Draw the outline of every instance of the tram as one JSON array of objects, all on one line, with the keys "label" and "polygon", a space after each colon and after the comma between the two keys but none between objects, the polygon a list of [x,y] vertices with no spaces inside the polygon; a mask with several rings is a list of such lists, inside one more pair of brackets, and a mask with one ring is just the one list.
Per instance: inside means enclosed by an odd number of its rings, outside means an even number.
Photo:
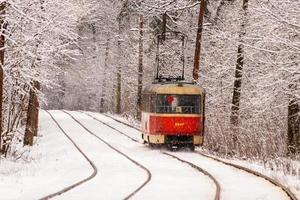
[{"label": "tram", "polygon": [[205,91],[203,88],[192,83],[182,82],[156,82],[144,88],[142,99],[142,112],[141,116],[142,130],[142,137],[143,141],[151,146],[162,145],[166,145],[180,147],[185,146],[194,151],[195,146],[199,146],[203,144],[205,113],[204,104],[205,106]]},{"label": "tram", "polygon": [[[195,147],[203,144],[204,134],[205,110],[205,89],[193,82],[186,82],[184,76],[184,49],[187,36],[179,32],[167,32],[157,36],[156,76],[153,82],[149,85],[145,87],[142,93],[141,114],[141,119],[142,137],[143,141],[151,146],[166,145],[173,147],[180,147],[184,146],[188,147],[193,151]],[[170,57],[172,55],[178,56],[176,58]]]}]

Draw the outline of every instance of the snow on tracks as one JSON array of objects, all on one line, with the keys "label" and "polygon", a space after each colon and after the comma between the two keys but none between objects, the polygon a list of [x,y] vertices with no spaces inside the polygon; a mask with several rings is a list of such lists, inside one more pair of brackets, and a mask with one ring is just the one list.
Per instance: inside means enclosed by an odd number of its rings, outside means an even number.
[{"label": "snow on tracks", "polygon": [[18,151],[16,152],[22,155],[19,160],[14,160],[13,157],[0,160],[0,188],[1,200],[36,200],[58,191],[79,181],[84,179],[93,173],[93,169],[86,160],[77,150],[71,142],[60,130],[48,114],[43,110],[41,110],[39,120],[39,133],[37,137],[35,137],[35,144],[31,147],[18,147]]},{"label": "snow on tracks", "polygon": [[[203,154],[199,151],[196,153],[190,153],[182,152],[178,153],[184,155],[176,155],[176,159],[185,159],[185,161],[189,160],[194,163],[195,166],[204,166],[208,169],[212,169],[217,165],[212,162],[213,161],[217,162],[218,166],[215,170],[208,170],[213,174],[219,178],[217,179],[223,179],[222,184],[223,188],[222,195],[224,194],[224,199],[251,199],[255,198],[264,199],[286,199],[297,200],[294,194],[287,188],[278,182],[264,175],[243,167],[236,165],[229,164],[219,159]],[[127,123],[114,118],[110,116],[104,115],[107,117],[137,130],[138,129]],[[208,158],[210,164],[206,165],[203,162],[203,158]],[[203,156],[200,161],[195,156],[197,153]],[[230,170],[226,172],[227,167],[229,167],[225,165],[230,165],[231,171]],[[249,193],[249,185],[250,187],[250,196]],[[175,156],[173,153],[172,156]],[[244,179],[241,177],[244,176]],[[188,155],[188,157],[185,156]]]},{"label": "snow on tracks", "polygon": [[200,172],[204,174],[210,178],[215,184],[216,186],[216,190],[214,200],[220,200],[220,194],[221,188],[219,183],[215,177],[207,171],[200,167],[195,165],[195,164],[192,163],[182,159],[174,155],[170,154],[166,152],[164,152],[162,153],[171,157],[180,161],[181,162],[185,163],[194,168]]},{"label": "snow on tracks", "polygon": [[227,162],[215,157],[208,155],[207,155],[203,153],[198,151],[197,153],[202,156],[212,159],[218,162],[220,162],[226,165],[236,168],[254,175],[266,180],[273,184],[273,185],[278,187],[278,188],[283,190],[288,196],[291,200],[297,200],[296,196],[286,187],[279,182],[265,175],[255,171],[239,165]]},{"label": "snow on tracks", "polygon": [[[199,179],[199,173],[197,177],[188,175],[185,177],[189,182],[186,184],[179,184],[185,186],[178,188],[179,190],[169,191],[173,193],[177,198],[174,199],[181,199],[178,195],[181,191],[185,189],[187,184],[198,186],[196,192],[192,190],[189,192],[189,196],[185,196],[185,198],[190,199],[199,199],[199,195],[201,199],[209,199],[220,200],[220,187],[216,180],[209,173],[203,169],[188,162],[167,153],[163,151],[163,155],[168,156],[164,158],[163,162],[169,162],[171,157],[176,163],[176,165],[172,164],[172,168],[177,168],[173,166],[180,166],[182,167],[180,173],[181,177],[188,168],[188,171],[196,169],[201,175],[202,179]],[[139,143],[139,145],[143,145],[141,140],[136,137],[140,137],[140,132],[134,127],[122,122],[123,121],[116,120],[119,125],[113,124],[115,125],[110,125],[109,121],[112,119],[106,120],[107,116],[100,119],[96,117],[92,114],[84,113],[87,115],[102,124],[103,124],[112,129],[116,132],[136,143]],[[173,178],[173,172],[170,171],[170,173],[164,175],[169,177],[168,178],[172,181],[172,185],[177,180],[181,178],[179,174]],[[155,199],[166,199],[165,194],[161,194],[161,196]],[[203,183],[200,185],[195,184],[195,179]],[[160,151],[150,151],[157,153],[158,155],[162,155]],[[157,167],[162,164],[156,159]],[[202,195],[198,188],[200,188],[207,191],[202,191]],[[170,185],[165,185],[162,187],[168,188]],[[143,153],[147,156],[147,151]],[[178,163],[179,160],[184,165]],[[190,167],[186,168],[186,163]],[[120,123],[123,124],[120,127]],[[156,190],[155,193],[159,193]],[[130,127],[128,130],[128,126]],[[162,156],[157,156],[160,157]]]},{"label": "snow on tracks", "polygon": [[268,181],[261,177],[247,172],[238,168],[231,166],[226,165],[223,163],[213,159],[206,157],[200,155],[196,153],[180,152],[173,152],[172,154],[185,160],[193,163],[194,165],[203,167],[218,180],[221,186],[221,193],[222,199],[228,200],[235,199],[251,200],[255,199],[268,200],[286,200],[291,199],[281,188]]},{"label": "snow on tracks", "polygon": [[94,177],[95,177],[97,173],[97,169],[95,165],[88,157],[79,147],[72,139],[64,130],[53,116],[49,111],[46,111],[50,116],[52,119],[63,133],[71,142],[75,147],[83,156],[89,163],[93,169],[93,171],[91,175],[86,178],[71,185],[66,187],[61,190],[48,195],[41,198],[39,199],[42,200],[49,199],[62,194],[84,183],[90,180]]},{"label": "snow on tracks", "polygon": [[[89,199],[127,199],[130,195],[147,177],[142,169],[139,168],[125,157],[114,150],[102,141],[98,139],[74,120],[67,114],[61,111],[51,111],[51,113],[56,119],[60,125],[68,134],[80,149],[90,158],[98,169],[98,174],[92,179],[79,186],[72,189],[62,195],[56,197],[60,199],[70,199],[74,200]],[[86,171],[85,167],[79,170]]]},{"label": "snow on tracks", "polygon": [[91,131],[79,121],[75,118],[74,119],[73,115],[65,111],[63,111],[67,114],[75,121],[83,127],[81,128],[83,128],[92,135],[96,137],[96,138],[100,140],[104,143],[109,147],[132,162],[133,163],[145,171],[146,171],[147,175],[147,179],[136,189],[124,198],[124,199],[128,199],[132,197],[133,196],[145,186],[151,179],[151,173],[148,169],[138,162],[133,159],[125,153],[122,152],[113,146],[102,138],[95,134]]}]

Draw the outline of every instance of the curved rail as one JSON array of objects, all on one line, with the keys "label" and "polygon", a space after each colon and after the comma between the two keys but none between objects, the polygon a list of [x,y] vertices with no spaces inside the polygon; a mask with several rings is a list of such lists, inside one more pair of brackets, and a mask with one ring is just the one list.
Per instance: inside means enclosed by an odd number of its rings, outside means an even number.
[{"label": "curved rail", "polygon": [[[200,152],[196,152],[196,154],[199,154],[203,156],[214,160],[226,165],[237,168],[237,169],[242,170],[246,172],[254,175],[264,179],[268,181],[274,185],[282,189],[288,196],[291,200],[298,200],[294,194],[286,187],[277,181],[267,176],[255,171],[245,167],[238,165],[226,162],[220,159],[204,154]],[[112,117],[106,114],[102,114],[118,122],[128,126],[137,130],[139,130],[139,129],[131,125],[119,120]],[[90,116],[89,114],[85,113],[86,114]]]},{"label": "curved rail", "polygon": [[[163,152],[164,155],[171,157],[178,160],[179,161],[187,164],[191,167],[202,173],[207,176],[213,181],[216,186],[216,193],[214,199],[215,200],[220,200],[221,187],[217,180],[207,171],[192,163],[179,158],[179,157],[176,156],[168,153],[167,152]],[[139,143],[143,144],[143,143],[130,136],[119,130],[114,127],[113,127],[106,123],[89,114],[84,112],[81,113],[83,113],[97,121],[111,128],[126,137],[137,143]],[[138,130],[140,130],[135,127],[119,120],[113,119],[115,118],[109,117],[116,121],[132,128]]]},{"label": "curved rail", "polygon": [[147,180],[135,190],[123,199],[125,200],[129,199],[133,196],[139,191],[148,183],[149,183],[152,177],[152,175],[149,169],[148,169],[144,166],[133,159],[110,144],[106,141],[97,135],[95,134],[91,131],[74,117],[73,115],[65,111],[61,111],[67,114],[76,122],[89,133],[101,141],[109,147],[132,162],[133,163],[144,170],[147,174]]},{"label": "curved rail", "polygon": [[[127,126],[137,130],[140,131],[141,131],[141,130],[134,126],[126,123],[120,120],[114,118],[106,114],[102,113],[101,114],[103,115],[114,120],[115,121],[116,121]],[[89,114],[85,113],[86,114],[90,116]]]},{"label": "curved rail", "polygon": [[296,196],[286,187],[277,181],[265,175],[258,172],[242,166],[235,164],[227,162],[222,160],[205,154],[200,152],[196,152],[196,154],[198,154],[202,156],[207,158],[212,159],[225,165],[230,166],[254,175],[264,179],[268,181],[274,185],[280,188],[288,195],[291,200],[297,200]]},{"label": "curved rail", "polygon": [[[89,114],[85,112],[80,112],[92,118],[102,124],[116,131],[122,135],[126,137],[135,142],[143,144],[143,143],[132,137],[131,137],[124,133],[120,131],[114,127],[104,122]],[[125,125],[135,129],[139,131],[140,131],[140,130],[133,126],[125,123],[119,120],[112,118],[114,120]]]},{"label": "curved rail", "polygon": [[166,152],[163,152],[163,154],[164,154],[180,161],[181,162],[188,164],[188,165],[202,173],[207,176],[213,181],[216,186],[216,193],[214,199],[215,200],[220,200],[220,198],[221,188],[219,183],[213,175],[212,175],[207,171],[192,163],[179,158],[179,157],[173,155]]},{"label": "curved rail", "polygon": [[52,114],[48,111],[46,111],[59,128],[64,134],[71,142],[75,147],[84,157],[89,163],[92,167],[93,168],[93,172],[91,175],[84,179],[71,185],[66,187],[59,191],[48,195],[41,198],[39,199],[41,200],[45,200],[50,199],[54,197],[62,194],[65,193],[70,190],[90,180],[95,177],[97,173],[97,169],[93,162],[88,158],[88,157],[78,146],[64,130],[55,119]]}]

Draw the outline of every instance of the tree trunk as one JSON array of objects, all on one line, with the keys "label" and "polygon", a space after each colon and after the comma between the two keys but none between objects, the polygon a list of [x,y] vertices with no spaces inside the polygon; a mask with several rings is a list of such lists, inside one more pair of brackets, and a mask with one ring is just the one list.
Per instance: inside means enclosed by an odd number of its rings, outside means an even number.
[{"label": "tree trunk", "polygon": [[200,60],[201,46],[201,42],[203,26],[203,22],[205,10],[205,0],[201,0],[199,15],[198,20],[198,26],[196,40],[196,45],[194,57],[193,74],[193,81],[196,82],[198,81],[199,75],[199,68]]},{"label": "tree trunk", "polygon": [[3,93],[4,75],[3,67],[4,65],[4,55],[5,37],[3,33],[4,33],[6,28],[6,24],[4,18],[5,14],[6,2],[2,2],[0,6],[0,17],[1,15],[0,22],[1,33],[0,38],[0,156],[2,153],[2,141],[3,123]]},{"label": "tree trunk", "polygon": [[61,89],[58,93],[59,100],[59,104],[57,105],[59,105],[58,109],[64,109],[64,100],[66,91],[66,87],[65,76],[64,72],[63,72],[59,74],[59,79],[58,77],[59,83],[60,87],[61,85]]},{"label": "tree trunk", "polygon": [[38,81],[34,81],[34,89],[31,89],[29,93],[29,100],[27,112],[27,120],[26,124],[24,140],[23,144],[26,145],[32,146],[33,144],[33,140],[34,136],[37,136],[38,128],[39,105],[38,98],[36,92],[40,90],[40,84]]},{"label": "tree trunk", "polygon": [[[300,123],[299,110],[300,112],[299,103],[299,99],[296,98],[295,95],[291,95],[288,107],[288,128],[287,132],[288,140],[288,150],[289,154],[294,154],[298,152],[299,154],[300,150]],[[296,90],[296,85],[294,84],[290,84],[289,87],[290,90],[293,94]]]},{"label": "tree trunk", "polygon": [[[116,107],[116,113],[119,114],[121,113],[121,68],[120,63],[117,68],[117,81],[116,96],[117,100]],[[120,46],[119,47],[120,49]]]},{"label": "tree trunk", "polygon": [[139,33],[139,49],[138,66],[138,85],[137,102],[137,107],[138,105],[137,112],[137,119],[141,120],[141,106],[142,96],[143,78],[143,28],[144,22],[143,15],[140,15]]},{"label": "tree trunk", "polygon": [[231,124],[235,127],[237,126],[239,122],[238,123],[240,104],[241,91],[242,81],[243,68],[244,60],[244,51],[243,38],[246,33],[245,29],[247,16],[248,2],[248,0],[243,0],[243,18],[239,35],[239,42],[237,54],[237,60],[235,72],[235,76],[233,93],[232,104],[230,120]]},{"label": "tree trunk", "polygon": [[[121,113],[121,77],[121,66],[119,63],[117,66],[117,76],[116,93],[116,113],[119,114]],[[120,61],[121,59],[121,42],[120,38],[121,32],[121,17],[118,21],[118,31],[119,35],[118,46],[118,57]]]},{"label": "tree trunk", "polygon": [[108,64],[109,51],[109,47],[110,39],[107,40],[107,41],[105,53],[104,68],[103,80],[102,85],[102,90],[100,102],[100,112],[103,113],[104,111],[104,107],[106,92],[106,75]]},{"label": "tree trunk", "polygon": [[[33,123],[34,136],[37,136],[38,134],[38,126],[39,114],[39,110],[40,106],[37,94],[38,93],[34,92],[34,97],[33,95],[34,101],[33,113],[34,125]],[[40,91],[40,83],[37,81],[34,83],[36,91]]]},{"label": "tree trunk", "polygon": [[163,15],[162,22],[162,41],[165,41],[166,37],[165,38],[166,30],[167,16],[167,15],[166,11]]},{"label": "tree trunk", "polygon": [[221,10],[222,10],[222,8],[225,4],[225,0],[220,0],[219,3],[218,7],[217,7],[215,15],[213,20],[214,24],[216,24],[219,18]]}]

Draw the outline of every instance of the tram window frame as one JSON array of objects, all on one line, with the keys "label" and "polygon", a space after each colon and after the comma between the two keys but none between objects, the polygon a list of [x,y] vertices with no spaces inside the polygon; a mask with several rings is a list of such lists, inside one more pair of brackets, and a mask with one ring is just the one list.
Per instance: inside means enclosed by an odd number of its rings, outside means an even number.
[{"label": "tram window frame", "polygon": [[148,104],[147,94],[143,94],[142,97],[142,110],[146,112],[147,112],[147,102]]},{"label": "tram window frame", "polygon": [[[157,94],[156,97],[155,106],[155,110],[153,110],[157,113],[172,114],[202,114],[203,110],[202,105],[203,107],[203,95],[199,94],[200,95],[190,95],[172,94]],[[187,106],[179,106],[181,105],[176,106],[159,106],[159,102],[158,102],[162,96],[166,96],[167,99],[167,96],[177,97],[176,99],[178,100],[178,96],[179,98],[186,97],[198,97],[197,102],[198,102],[198,106],[189,106],[191,108],[187,108],[184,112],[184,109],[183,112],[182,109],[183,107],[187,107]],[[164,107],[168,108],[165,110],[159,110],[160,107],[162,107],[164,109]],[[177,109],[177,108],[181,107],[178,110],[182,111],[181,112],[178,112]],[[190,111],[187,110],[190,109]],[[196,111],[193,111],[194,110]]]},{"label": "tram window frame", "polygon": [[158,95],[154,94],[150,94],[150,102],[149,100],[150,103],[149,112],[153,113],[156,112],[156,96]]},{"label": "tram window frame", "polygon": [[149,93],[144,93],[142,96],[142,111],[145,112],[153,112],[154,108],[153,110],[153,105],[152,101],[154,100],[151,100],[156,98],[153,98],[153,94]]}]

